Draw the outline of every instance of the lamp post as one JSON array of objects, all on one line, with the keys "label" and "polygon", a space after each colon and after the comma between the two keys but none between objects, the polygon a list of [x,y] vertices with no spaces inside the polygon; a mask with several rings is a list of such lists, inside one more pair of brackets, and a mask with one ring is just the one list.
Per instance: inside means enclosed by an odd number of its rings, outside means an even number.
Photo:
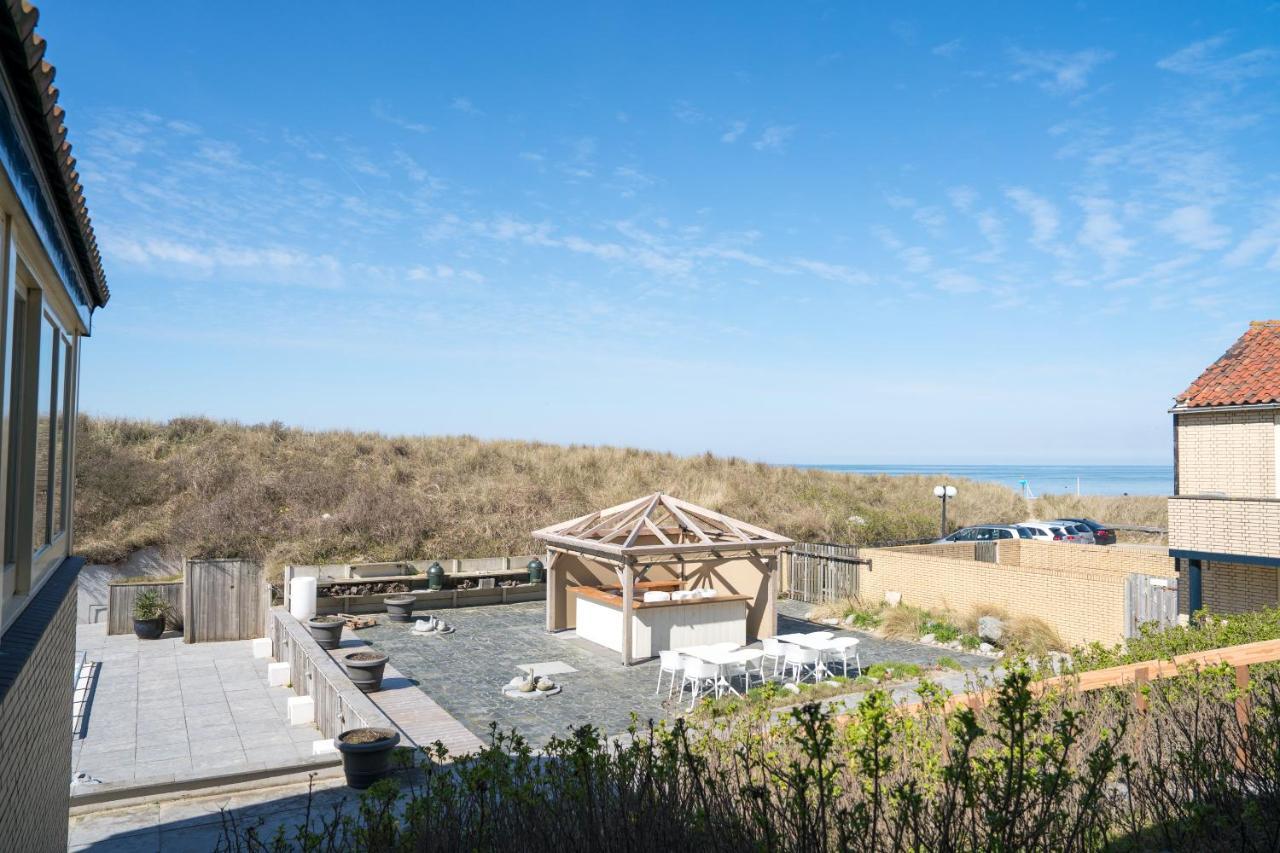
[{"label": "lamp post", "polygon": [[934,488],[933,492],[935,496],[941,499],[941,533],[940,538],[945,538],[947,534],[947,503],[949,499],[956,497],[957,491],[955,487],[947,485],[939,485]]}]

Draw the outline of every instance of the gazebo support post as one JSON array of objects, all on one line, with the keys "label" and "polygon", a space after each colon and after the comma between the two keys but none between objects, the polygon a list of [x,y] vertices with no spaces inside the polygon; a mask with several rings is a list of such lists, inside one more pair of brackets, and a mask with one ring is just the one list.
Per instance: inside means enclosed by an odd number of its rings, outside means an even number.
[{"label": "gazebo support post", "polygon": [[629,666],[632,662],[632,641],[633,625],[634,577],[632,564],[628,561],[624,566],[622,573],[622,585],[623,589],[622,602],[622,665]]}]

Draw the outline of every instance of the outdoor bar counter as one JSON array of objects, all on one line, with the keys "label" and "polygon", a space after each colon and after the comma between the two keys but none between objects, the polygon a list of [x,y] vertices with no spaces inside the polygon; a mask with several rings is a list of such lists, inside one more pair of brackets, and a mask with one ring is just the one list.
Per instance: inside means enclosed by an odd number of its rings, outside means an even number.
[{"label": "outdoor bar counter", "polygon": [[[636,584],[632,610],[632,659],[641,660],[657,656],[658,651],[723,642],[745,644],[749,596],[725,594],[677,600],[644,602],[643,592],[679,590],[679,583],[641,582]],[[577,636],[621,653],[623,638],[623,601],[621,588],[576,586],[567,591],[576,598]]]}]

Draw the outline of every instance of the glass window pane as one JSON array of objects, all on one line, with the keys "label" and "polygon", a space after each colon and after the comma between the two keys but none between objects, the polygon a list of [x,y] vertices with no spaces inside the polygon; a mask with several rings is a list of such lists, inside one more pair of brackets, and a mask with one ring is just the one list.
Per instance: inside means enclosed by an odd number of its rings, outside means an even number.
[{"label": "glass window pane", "polygon": [[37,552],[49,542],[50,463],[53,456],[55,439],[51,424],[51,404],[54,391],[54,374],[59,337],[46,320],[42,327],[42,338],[39,349],[39,359],[35,448],[35,487],[32,536],[32,549]]},{"label": "glass window pane", "polygon": [[66,531],[69,508],[64,486],[71,473],[68,468],[67,450],[72,429],[73,418],[71,392],[73,373],[73,353],[71,340],[66,340],[62,350],[61,385],[59,393],[60,403],[58,441],[58,467],[56,475],[59,480],[59,502],[55,504],[57,516],[56,531],[60,533]]},{"label": "glass window pane", "polygon": [[6,425],[9,441],[7,467],[5,534],[4,560],[8,565],[17,562],[17,517],[19,501],[18,488],[22,430],[21,402],[23,398],[23,381],[25,374],[26,334],[26,300],[21,298],[15,298],[13,303],[12,342],[8,375],[10,380],[9,399],[9,419]]},{"label": "glass window pane", "polygon": [[64,441],[66,412],[64,403],[67,384],[65,380],[68,351],[65,340],[61,335],[55,335],[56,345],[55,377],[54,416],[51,421],[53,428],[52,442],[54,463],[52,471],[52,530],[54,538],[64,530],[63,492],[65,445]]}]

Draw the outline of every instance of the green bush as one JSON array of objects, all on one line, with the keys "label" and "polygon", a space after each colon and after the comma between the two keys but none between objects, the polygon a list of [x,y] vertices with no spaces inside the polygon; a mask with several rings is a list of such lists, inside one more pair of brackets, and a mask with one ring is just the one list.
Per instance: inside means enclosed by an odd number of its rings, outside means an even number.
[{"label": "green bush", "polygon": [[148,621],[165,617],[168,610],[168,606],[164,599],[154,590],[143,590],[136,595],[133,606],[133,615],[135,620]]},{"label": "green bush", "polygon": [[1072,653],[1075,670],[1084,671],[1149,660],[1169,660],[1179,655],[1254,642],[1280,639],[1280,608],[1266,608],[1252,612],[1219,616],[1207,611],[1198,611],[1189,627],[1160,627],[1153,623],[1141,625],[1139,636],[1132,638],[1123,646],[1106,646],[1096,643],[1074,649]]},{"label": "green bush", "polygon": [[1280,673],[1256,678],[1247,692],[1253,712],[1242,720],[1236,714],[1237,691],[1230,675],[1214,672],[1150,683],[1141,725],[1131,689],[1035,695],[1027,669],[1013,668],[983,709],[942,712],[943,692],[925,689],[926,712],[902,714],[885,691],[874,691],[843,719],[812,702],[771,721],[767,711],[692,725],[633,727],[630,739],[613,743],[589,725],[572,730],[537,753],[517,734],[493,731],[488,747],[456,759],[439,743],[396,779],[378,783],[351,805],[308,809],[304,822],[271,833],[224,812],[221,849],[231,851],[559,851],[598,850],[663,851],[1164,850],[1275,849],[1280,832]]},{"label": "green bush", "polygon": [[905,679],[919,677],[923,671],[921,667],[911,663],[891,661],[887,661],[870,665],[865,672],[867,676],[878,681],[888,678],[895,679]]}]

